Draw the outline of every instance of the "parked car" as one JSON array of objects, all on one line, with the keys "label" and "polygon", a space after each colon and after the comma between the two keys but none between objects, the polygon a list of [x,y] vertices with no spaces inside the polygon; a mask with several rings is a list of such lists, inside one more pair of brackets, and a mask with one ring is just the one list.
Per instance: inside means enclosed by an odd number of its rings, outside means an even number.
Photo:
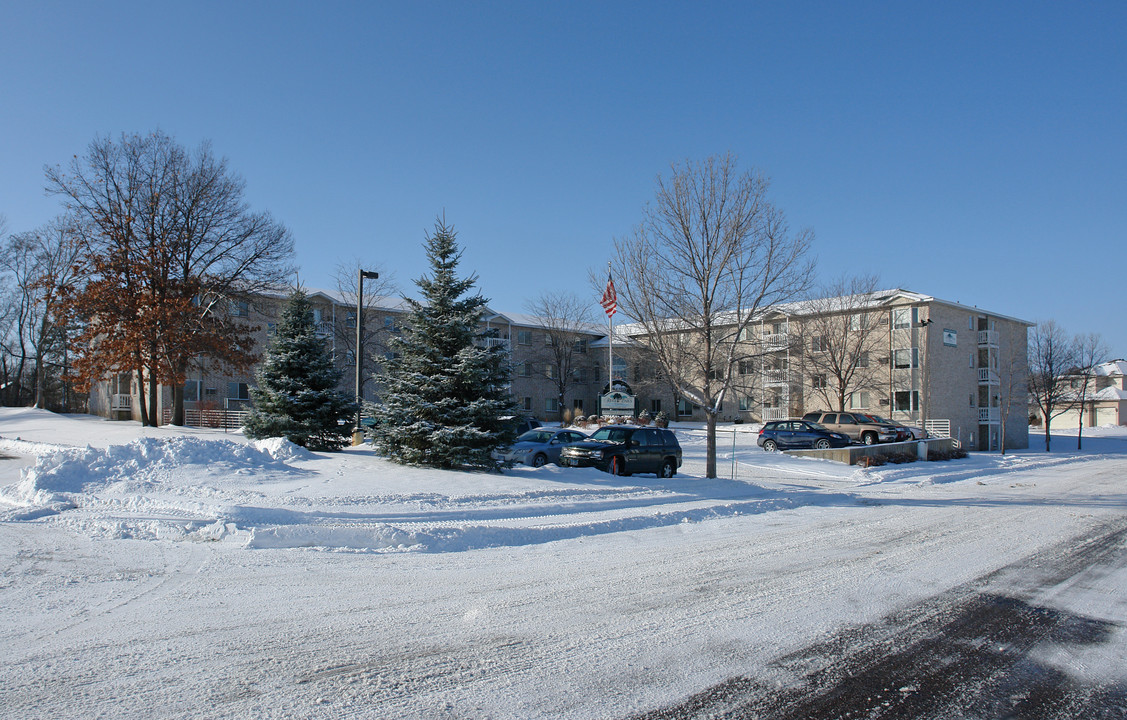
[{"label": "parked car", "polygon": [[912,426],[875,415],[869,414],[865,415],[875,422],[887,424],[895,426],[902,430],[903,440],[912,440],[927,439],[929,436],[925,429],[916,426]]},{"label": "parked car", "polygon": [[862,413],[838,412],[819,412],[806,413],[802,419],[809,422],[817,423],[834,432],[845,434],[853,441],[868,445],[886,442],[895,442],[900,436],[900,431],[893,425],[874,422]]},{"label": "parked car", "polygon": [[505,418],[512,424],[513,430],[518,437],[531,430],[542,427],[542,423],[538,420],[534,418],[526,416],[514,416]]},{"label": "parked car", "polygon": [[559,428],[545,428],[541,427],[526,432],[519,436],[514,444],[506,448],[495,450],[491,455],[495,460],[528,465],[534,467],[540,467],[550,462],[558,465],[561,449],[567,444],[587,439],[587,435],[575,430]]},{"label": "parked car", "polygon": [[568,445],[561,450],[560,464],[573,467],[595,467],[615,475],[629,475],[635,473],[654,473],[661,477],[673,477],[682,463],[682,450],[673,431],[661,428],[609,425],[598,429],[586,440]]},{"label": "parked car", "polygon": [[801,448],[824,449],[845,447],[851,444],[851,440],[846,434],[834,432],[817,423],[804,420],[788,420],[784,421],[771,421],[764,424],[759,433],[756,444],[770,452],[787,448]]}]

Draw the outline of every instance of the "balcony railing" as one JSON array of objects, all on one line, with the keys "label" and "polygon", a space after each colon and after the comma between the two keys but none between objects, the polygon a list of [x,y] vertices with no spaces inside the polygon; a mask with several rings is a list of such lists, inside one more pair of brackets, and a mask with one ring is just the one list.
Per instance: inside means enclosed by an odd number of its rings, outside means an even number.
[{"label": "balcony railing", "polygon": [[111,411],[128,411],[132,409],[132,396],[129,394],[113,394],[111,397],[111,403],[110,407]]},{"label": "balcony railing", "polygon": [[[331,322],[325,321],[315,324],[315,335],[320,338],[326,338],[331,336],[333,332],[333,326]],[[352,328],[355,328],[354,323]]]},{"label": "balcony railing", "polygon": [[506,338],[484,338],[484,347],[489,348],[500,347],[506,350],[510,350],[510,341]]},{"label": "balcony railing", "polygon": [[978,368],[978,380],[979,384],[983,384],[996,385],[1000,384],[1000,378],[994,371],[988,368]]},{"label": "balcony railing", "polygon": [[994,423],[1000,422],[1000,408],[991,407],[981,408],[978,408],[978,418],[979,422]]},{"label": "balcony railing", "polygon": [[786,408],[765,408],[762,409],[762,417],[763,421],[770,421],[787,419],[789,415]]},{"label": "balcony railing", "polygon": [[983,330],[977,332],[977,341],[979,346],[998,347],[998,335],[997,331],[991,330]]},{"label": "balcony railing", "polygon": [[763,333],[761,340],[767,351],[780,350],[787,348],[789,343],[789,337],[787,333]]},{"label": "balcony railing", "polygon": [[765,383],[786,383],[788,380],[789,371],[785,369],[767,369],[763,371],[763,378]]}]

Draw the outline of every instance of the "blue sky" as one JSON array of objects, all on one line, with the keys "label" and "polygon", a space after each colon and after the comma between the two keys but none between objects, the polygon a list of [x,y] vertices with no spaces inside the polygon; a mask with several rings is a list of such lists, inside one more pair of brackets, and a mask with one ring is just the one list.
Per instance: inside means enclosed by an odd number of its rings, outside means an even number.
[{"label": "blue sky", "polygon": [[1032,321],[1054,318],[1072,332],[1099,332],[1117,357],[1127,357],[1123,260],[1127,241],[1127,3],[609,3],[605,2],[109,3],[8,2],[0,5],[0,211],[13,231],[31,229],[58,213],[58,201],[43,194],[43,165],[65,164],[96,136],[161,129],[189,147],[207,139],[246,180],[251,207],[269,210],[295,233],[302,281],[309,287],[329,286],[335,266],[358,258],[396,278],[407,293],[426,268],[421,242],[439,212],[455,225],[465,250],[463,262],[495,309],[518,312],[545,289],[589,293],[588,269],[605,267],[613,238],[627,235],[669,163],[730,151],[773,179],[771,195],[795,228],[812,228],[822,277],[877,273],[885,286],[899,286]]}]

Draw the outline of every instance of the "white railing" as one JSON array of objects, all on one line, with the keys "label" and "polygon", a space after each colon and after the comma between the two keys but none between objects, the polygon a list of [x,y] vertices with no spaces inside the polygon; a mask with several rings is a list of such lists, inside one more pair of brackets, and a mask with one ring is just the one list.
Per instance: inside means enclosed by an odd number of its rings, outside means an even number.
[{"label": "white railing", "polygon": [[770,383],[786,383],[788,380],[788,370],[772,369],[763,370],[763,377],[765,382]]},{"label": "white railing", "polygon": [[[250,411],[242,410],[207,409],[193,409],[185,408],[184,425],[194,427],[203,427],[229,429],[237,429],[245,423]],[[171,408],[165,408],[163,412],[163,423],[167,425],[171,422]]]},{"label": "white railing", "polygon": [[789,415],[786,408],[762,408],[762,417],[764,421],[784,420],[788,418]]},{"label": "white railing", "polygon": [[979,422],[996,423],[1000,422],[1000,408],[978,408],[978,418]]},{"label": "white railing", "polygon": [[977,341],[979,346],[991,346],[996,347],[998,344],[998,332],[993,330],[983,330],[977,332]]},{"label": "white railing", "polygon": [[507,350],[510,348],[510,341],[505,338],[484,338],[484,346],[488,348],[499,347],[503,348]]},{"label": "white railing", "polygon": [[111,397],[111,404],[110,409],[113,411],[128,411],[132,409],[132,396],[129,394],[113,394]]},{"label": "white railing", "polygon": [[978,368],[978,383],[983,384],[997,385],[1001,383],[999,377],[995,372],[988,368]]},{"label": "white railing", "polygon": [[929,419],[924,424],[924,428],[929,437],[936,438],[951,437],[950,426],[950,419]]},{"label": "white railing", "polygon": [[785,349],[789,343],[788,333],[764,333],[761,337],[761,341],[764,345],[767,351]]},{"label": "white railing", "polygon": [[331,322],[323,321],[315,325],[315,332],[316,336],[322,338],[326,338],[332,335],[333,331],[333,326]]}]

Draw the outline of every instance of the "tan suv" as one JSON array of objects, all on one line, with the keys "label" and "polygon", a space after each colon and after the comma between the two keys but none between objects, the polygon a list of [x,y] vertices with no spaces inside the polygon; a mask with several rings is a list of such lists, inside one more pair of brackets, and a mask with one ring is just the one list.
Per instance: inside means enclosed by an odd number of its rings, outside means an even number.
[{"label": "tan suv", "polygon": [[816,422],[824,426],[829,430],[847,435],[853,441],[869,445],[879,443],[897,441],[900,431],[893,425],[874,422],[866,416],[860,413],[840,412],[811,412],[806,414],[801,418],[807,421]]}]

